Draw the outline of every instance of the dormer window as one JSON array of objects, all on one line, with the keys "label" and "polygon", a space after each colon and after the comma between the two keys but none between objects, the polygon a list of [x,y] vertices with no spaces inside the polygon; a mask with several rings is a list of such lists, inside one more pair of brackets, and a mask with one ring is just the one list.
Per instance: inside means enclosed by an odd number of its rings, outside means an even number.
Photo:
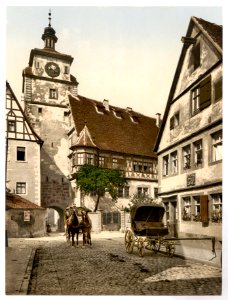
[{"label": "dormer window", "polygon": [[113,110],[113,112],[116,118],[123,119],[123,117],[121,111],[115,110]]},{"label": "dormer window", "polygon": [[103,105],[98,105],[98,104],[95,106],[97,113],[102,114],[104,114],[105,108]]},{"label": "dormer window", "polygon": [[130,117],[133,123],[139,123],[139,118],[137,116],[134,115],[130,116]]}]

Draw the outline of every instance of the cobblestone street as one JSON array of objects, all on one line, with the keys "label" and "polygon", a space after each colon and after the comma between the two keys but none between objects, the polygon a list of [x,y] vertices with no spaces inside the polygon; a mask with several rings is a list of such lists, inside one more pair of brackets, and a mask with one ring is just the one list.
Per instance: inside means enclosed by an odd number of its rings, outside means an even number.
[{"label": "cobblestone street", "polygon": [[30,295],[221,295],[221,270],[215,267],[202,264],[183,259],[175,256],[171,258],[161,253],[154,254],[153,252],[146,251],[144,257],[139,257],[136,248],[132,254],[128,254],[125,250],[123,237],[92,238],[93,247],[85,246],[83,249],[81,238],[78,247],[72,247],[70,243],[66,241],[63,234],[56,234],[41,240],[37,239],[27,240],[28,245],[37,248],[28,293]]}]

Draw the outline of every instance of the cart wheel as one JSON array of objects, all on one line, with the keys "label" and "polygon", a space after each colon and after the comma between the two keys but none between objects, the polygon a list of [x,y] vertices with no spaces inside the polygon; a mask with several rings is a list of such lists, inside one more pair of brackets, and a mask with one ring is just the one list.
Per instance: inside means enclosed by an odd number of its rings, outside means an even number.
[{"label": "cart wheel", "polygon": [[169,243],[166,247],[166,252],[169,257],[172,257],[174,255],[175,251],[175,246],[176,245],[172,244]]},{"label": "cart wheel", "polygon": [[125,244],[126,252],[130,254],[133,252],[134,242],[134,236],[132,232],[133,231],[127,230],[125,234]]},{"label": "cart wheel", "polygon": [[144,256],[144,249],[145,249],[144,245],[144,241],[142,237],[138,239],[138,248],[139,256],[142,257]]},{"label": "cart wheel", "polygon": [[160,244],[161,244],[159,240],[155,240],[151,241],[151,246],[152,252],[153,250],[156,254],[160,249]]}]

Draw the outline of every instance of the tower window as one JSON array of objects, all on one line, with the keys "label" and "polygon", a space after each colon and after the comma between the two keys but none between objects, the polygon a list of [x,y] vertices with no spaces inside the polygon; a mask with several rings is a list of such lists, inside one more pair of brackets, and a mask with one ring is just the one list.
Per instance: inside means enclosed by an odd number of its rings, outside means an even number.
[{"label": "tower window", "polygon": [[17,161],[25,161],[25,147],[17,147]]},{"label": "tower window", "polygon": [[16,194],[26,194],[26,183],[24,182],[17,182],[16,185]]},{"label": "tower window", "polygon": [[49,98],[52,99],[58,99],[58,94],[57,89],[50,89],[49,94]]}]

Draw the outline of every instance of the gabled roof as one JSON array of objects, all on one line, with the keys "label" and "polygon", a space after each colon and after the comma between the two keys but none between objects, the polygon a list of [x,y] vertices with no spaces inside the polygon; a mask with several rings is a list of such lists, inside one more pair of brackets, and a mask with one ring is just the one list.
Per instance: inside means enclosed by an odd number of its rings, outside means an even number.
[{"label": "gabled roof", "polygon": [[[105,105],[101,102],[78,95],[76,99],[69,94],[69,101],[73,119],[77,133],[79,133],[84,129],[85,121],[93,142],[100,150],[105,150],[135,155],[154,157],[155,155],[153,151],[158,132],[158,128],[156,125],[156,119],[145,116],[130,109],[131,108],[125,109],[109,105]],[[118,115],[114,113],[118,111]]]},{"label": "gabled roof", "polygon": [[96,146],[93,141],[90,133],[86,125],[85,125],[81,132],[80,133],[78,138],[75,144],[71,146],[78,146],[76,147],[81,146],[92,147],[96,147]]},{"label": "gabled roof", "polygon": [[6,193],[6,209],[41,209],[46,209],[42,207],[33,203],[26,199],[16,194],[11,193],[7,192]]},{"label": "gabled roof", "polygon": [[[221,61],[222,59],[222,26],[214,23],[211,23],[200,18],[194,17],[195,16],[191,17],[189,25],[187,30],[186,37],[191,37],[191,33],[194,26],[196,26],[212,46],[219,55]],[[171,87],[164,115],[161,126],[159,131],[157,140],[154,149],[155,152],[157,152],[165,125],[166,123],[170,107],[175,91],[176,85],[178,81],[182,67],[185,56],[187,49],[188,48],[184,45],[183,45],[180,57],[178,62],[173,81]]]},{"label": "gabled roof", "polygon": [[17,105],[23,117],[26,122],[27,125],[31,131],[36,142],[42,146],[43,145],[43,141],[35,131],[31,125],[21,106],[14,93],[9,83],[6,80],[6,89],[8,89],[13,98]]},{"label": "gabled roof", "polygon": [[192,19],[197,26],[198,24],[198,26],[203,33],[214,45],[221,54],[222,52],[222,47],[223,41],[222,34],[223,29],[221,25],[217,25],[217,24],[206,21],[200,18],[194,17],[192,17]]}]

